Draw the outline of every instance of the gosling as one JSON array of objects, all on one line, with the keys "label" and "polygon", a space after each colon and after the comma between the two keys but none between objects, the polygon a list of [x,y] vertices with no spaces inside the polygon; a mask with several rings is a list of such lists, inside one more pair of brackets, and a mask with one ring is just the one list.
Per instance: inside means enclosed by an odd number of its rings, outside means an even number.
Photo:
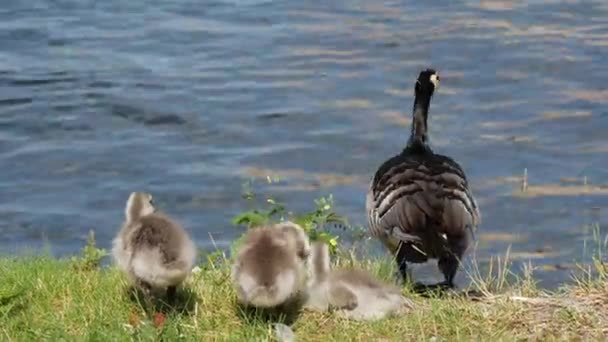
[{"label": "gosling", "polygon": [[363,321],[372,321],[402,313],[413,307],[413,303],[407,299],[403,297],[399,288],[382,282],[369,273],[358,269],[341,269],[331,270],[330,263],[329,249],[327,244],[317,241],[312,244],[312,249],[310,258],[311,278],[307,287],[307,296],[305,308],[314,311],[336,311],[339,315],[348,319]]},{"label": "gosling", "polygon": [[231,276],[240,304],[260,308],[273,308],[298,298],[304,289],[307,272],[306,262],[310,252],[310,245],[308,237],[302,227],[290,221],[278,224],[253,228],[246,234],[243,244],[238,251],[232,269]]},{"label": "gosling", "polygon": [[182,227],[167,216],[155,211],[152,194],[140,192],[134,192],[129,195],[125,210],[125,221],[113,242],[112,253],[115,261],[121,270],[127,274],[132,281],[148,295],[154,289],[166,289],[167,299],[170,303],[175,300],[176,288],[190,273],[196,261],[196,248],[186,231]]}]

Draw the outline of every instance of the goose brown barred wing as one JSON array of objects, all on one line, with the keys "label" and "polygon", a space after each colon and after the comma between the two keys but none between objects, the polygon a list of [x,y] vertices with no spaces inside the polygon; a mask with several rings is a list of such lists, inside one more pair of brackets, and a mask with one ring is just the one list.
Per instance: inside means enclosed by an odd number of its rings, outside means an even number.
[{"label": "goose brown barred wing", "polygon": [[370,233],[387,243],[392,250],[399,241],[412,241],[431,232],[425,231],[437,227],[442,231],[437,233],[456,233],[476,227],[481,221],[477,205],[469,189],[466,177],[460,166],[450,158],[436,154],[414,155],[401,154],[385,162],[378,170],[371,183],[366,202]]}]

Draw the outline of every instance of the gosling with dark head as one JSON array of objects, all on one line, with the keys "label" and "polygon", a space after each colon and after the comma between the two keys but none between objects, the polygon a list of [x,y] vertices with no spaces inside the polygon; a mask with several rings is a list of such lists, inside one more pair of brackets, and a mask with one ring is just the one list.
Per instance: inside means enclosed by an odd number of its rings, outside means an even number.
[{"label": "gosling with dark head", "polygon": [[246,235],[243,244],[237,253],[233,267],[231,277],[236,290],[239,301],[244,305],[262,308],[273,308],[285,303],[299,295],[305,286],[306,272],[306,261],[310,252],[309,240],[303,229],[297,224],[290,222],[285,222],[279,224],[252,228]]},{"label": "gosling with dark head", "polygon": [[402,313],[413,307],[413,303],[404,297],[398,287],[382,282],[366,271],[358,269],[339,269],[331,270],[329,248],[327,244],[322,242],[313,242],[310,259],[311,277],[307,289],[307,297],[305,308],[315,311],[331,311],[336,310],[338,314],[346,318],[356,320],[378,320],[390,316]]},{"label": "gosling with dark head", "polygon": [[471,190],[465,173],[460,165],[448,156],[435,153],[429,145],[428,132],[428,116],[431,99],[434,93],[438,88],[440,79],[438,74],[433,68],[421,71],[416,82],[411,134],[406,146],[400,153],[381,164],[371,181],[366,200],[366,208],[369,233],[380,240],[396,258],[403,281],[407,280],[407,262],[422,263],[430,259],[438,259],[438,266],[446,281],[435,285],[452,288],[460,261],[473,241],[474,232],[481,221],[480,211]]},{"label": "gosling with dark head", "polygon": [[186,231],[169,217],[155,210],[152,195],[141,192],[134,192],[129,195],[125,210],[125,222],[113,242],[112,254],[116,263],[130,278],[139,287],[149,294],[152,289],[166,289],[168,302],[175,301],[176,288],[190,273],[196,261],[196,248]]}]

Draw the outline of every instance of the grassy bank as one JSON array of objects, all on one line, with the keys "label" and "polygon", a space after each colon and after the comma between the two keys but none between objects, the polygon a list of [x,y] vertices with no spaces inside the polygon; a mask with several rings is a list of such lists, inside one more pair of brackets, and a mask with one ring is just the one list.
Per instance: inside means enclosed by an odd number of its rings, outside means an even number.
[{"label": "grassy bank", "polygon": [[[172,308],[160,302],[148,303],[130,289],[125,277],[114,266],[100,267],[100,261],[107,256],[105,252],[96,248],[92,237],[80,256],[64,259],[41,256],[14,258],[0,256],[0,341],[76,340],[81,341],[166,340],[210,341],[274,340],[273,322],[284,322],[291,325],[298,341],[389,341],[552,340],[605,340],[608,336],[608,267],[599,261],[587,269],[587,274],[571,286],[554,293],[546,293],[536,287],[532,277],[516,278],[509,273],[505,261],[493,263],[496,268],[485,273],[472,272],[473,288],[483,295],[474,298],[461,294],[426,297],[413,294],[407,286],[402,291],[415,301],[415,308],[405,315],[371,323],[347,321],[329,313],[298,312],[269,319],[260,313],[245,311],[236,304],[236,296],[229,282],[230,262],[223,253],[217,252],[203,257],[198,271],[193,273],[178,294],[178,303]],[[255,225],[286,216],[303,225],[313,239],[323,239],[332,245],[336,263],[368,269],[383,279],[390,279],[394,271],[393,261],[386,259],[360,259],[350,246],[347,253],[337,236],[321,228],[332,222],[347,226],[349,231],[361,232],[333,211],[331,197],[315,201],[315,209],[301,215],[294,215],[273,199],[263,199],[262,209],[253,209],[235,217],[234,224]],[[254,196],[248,191],[245,198],[254,201]]]},{"label": "grassy bank", "polygon": [[[0,341],[54,340],[167,340],[273,340],[273,330],[266,317],[255,313],[245,312],[236,305],[235,296],[229,282],[229,264],[221,262],[203,268],[188,280],[187,287],[180,292],[178,304],[171,309],[161,303],[147,304],[129,290],[125,278],[113,267],[97,268],[86,259],[60,260],[49,257],[29,257],[20,259],[0,258]],[[416,309],[407,315],[372,323],[359,323],[340,319],[331,314],[302,312],[296,317],[277,317],[275,321],[288,320],[299,341],[316,341],[321,339],[341,341],[350,340],[370,341],[375,340],[450,340],[576,340],[585,339],[600,340],[608,337],[608,283],[605,273],[598,274],[558,293],[544,293],[535,288],[532,282],[524,279],[499,291],[492,291],[503,279],[478,284],[478,289],[486,290],[486,297],[474,299],[456,295],[431,298],[420,297],[404,290],[416,303]],[[387,279],[390,273],[390,261],[371,261],[360,265]],[[338,261],[344,263],[352,263],[343,255]],[[598,265],[598,270],[604,272],[606,267]]]}]

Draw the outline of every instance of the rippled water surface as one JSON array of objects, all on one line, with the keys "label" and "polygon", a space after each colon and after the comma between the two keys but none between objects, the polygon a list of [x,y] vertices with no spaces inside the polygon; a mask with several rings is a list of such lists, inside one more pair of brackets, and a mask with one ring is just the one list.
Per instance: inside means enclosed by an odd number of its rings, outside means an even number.
[{"label": "rippled water surface", "polygon": [[[95,228],[99,244],[107,248],[121,222],[123,207],[129,191],[143,189],[152,192],[162,209],[174,215],[195,235],[200,248],[213,248],[209,235],[223,248],[242,230],[231,225],[230,217],[248,207],[240,197],[244,180],[280,174],[281,185],[257,189],[281,199],[292,209],[310,209],[313,199],[332,192],[339,210],[354,223],[363,224],[365,192],[369,178],[382,161],[399,151],[407,140],[414,81],[420,69],[431,65],[440,71],[442,84],[431,105],[430,129],[433,148],[458,160],[467,171],[485,219],[478,233],[477,260],[485,260],[494,255],[504,255],[509,245],[515,261],[534,260],[539,278],[551,285],[569,279],[568,265],[582,257],[589,244],[593,224],[604,225],[608,178],[608,106],[608,1],[436,1],[432,2],[370,1],[145,1],[3,0],[0,17],[0,252],[9,253],[49,243],[58,255],[78,252],[90,228]],[[529,190],[523,195],[519,191],[523,169],[528,171]]]}]

